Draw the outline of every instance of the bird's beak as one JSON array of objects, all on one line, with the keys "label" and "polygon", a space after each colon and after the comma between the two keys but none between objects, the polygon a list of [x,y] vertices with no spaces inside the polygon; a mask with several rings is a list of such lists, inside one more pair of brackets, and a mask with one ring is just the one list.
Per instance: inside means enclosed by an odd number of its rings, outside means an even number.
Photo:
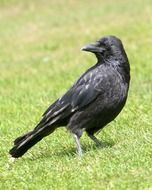
[{"label": "bird's beak", "polygon": [[106,49],[104,48],[99,46],[99,45],[96,41],[96,43],[89,44],[84,46],[84,47],[81,48],[82,51],[88,51],[94,53],[101,53]]}]

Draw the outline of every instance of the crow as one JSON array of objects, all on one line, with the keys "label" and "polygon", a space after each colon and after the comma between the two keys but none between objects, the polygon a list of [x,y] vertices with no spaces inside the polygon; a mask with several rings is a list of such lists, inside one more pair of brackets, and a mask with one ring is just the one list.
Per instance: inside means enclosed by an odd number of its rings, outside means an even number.
[{"label": "crow", "polygon": [[81,50],[90,52],[94,53],[97,59],[97,63],[86,71],[73,85],[63,96],[58,99],[52,104],[47,109],[42,116],[42,118],[35,128],[31,131],[15,139],[13,148],[9,152],[13,158],[21,157],[25,153],[34,145],[45,137],[52,133],[59,127],[65,126],[70,131],[74,138],[76,143],[77,151],[78,155],[82,155],[82,151],[80,143],[80,138],[85,130],[87,134],[96,144],[100,144],[100,141],[96,138],[94,134],[100,130],[110,122],[115,119],[125,105],[128,93],[129,86],[130,80],[130,67],[128,59],[121,41],[120,39],[114,36],[109,35],[101,38],[94,43],[89,44],[83,47]]}]

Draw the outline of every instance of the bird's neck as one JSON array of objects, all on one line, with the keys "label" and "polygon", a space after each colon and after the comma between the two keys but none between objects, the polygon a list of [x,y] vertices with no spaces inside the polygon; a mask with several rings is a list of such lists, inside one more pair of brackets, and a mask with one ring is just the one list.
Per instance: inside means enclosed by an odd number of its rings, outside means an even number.
[{"label": "bird's neck", "polygon": [[118,57],[121,59],[114,59],[113,57],[106,59],[105,59],[102,57],[99,58],[98,56],[97,60],[98,60],[96,65],[105,65],[105,67],[111,67],[119,72],[122,76],[125,82],[129,84],[130,80],[130,68],[128,60],[127,56],[126,58],[120,57],[122,58]]},{"label": "bird's neck", "polygon": [[130,81],[130,68],[128,60],[123,60],[125,61],[121,60],[117,60],[115,65],[113,66],[121,75],[125,83],[126,82],[128,85]]}]

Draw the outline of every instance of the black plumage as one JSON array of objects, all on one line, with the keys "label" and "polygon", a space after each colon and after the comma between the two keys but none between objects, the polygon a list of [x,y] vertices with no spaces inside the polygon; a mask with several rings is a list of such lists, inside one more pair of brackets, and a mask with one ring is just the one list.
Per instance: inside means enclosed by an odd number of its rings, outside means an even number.
[{"label": "black plumage", "polygon": [[82,50],[91,52],[95,54],[97,58],[97,63],[92,67],[85,72],[64,95],[53,103],[44,113],[41,120],[35,128],[30,132],[22,136],[17,138],[14,142],[14,146],[9,152],[14,158],[20,157],[30,148],[44,137],[50,134],[57,128],[61,126],[65,126],[73,135],[76,141],[78,154],[81,156],[82,152],[79,140],[85,130],[89,137],[97,143],[99,143],[98,139],[93,135],[98,131],[115,118],[120,112],[125,104],[127,98],[129,86],[130,76],[130,68],[127,56],[121,42],[117,37],[113,36],[107,36],[98,40],[93,44],[86,45]]}]

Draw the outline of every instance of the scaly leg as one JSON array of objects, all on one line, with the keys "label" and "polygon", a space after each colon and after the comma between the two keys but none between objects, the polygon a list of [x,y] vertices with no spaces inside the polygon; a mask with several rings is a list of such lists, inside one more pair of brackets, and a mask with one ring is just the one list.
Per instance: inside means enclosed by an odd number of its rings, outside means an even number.
[{"label": "scaly leg", "polygon": [[75,140],[76,144],[77,152],[79,156],[82,156],[82,151],[80,143],[80,138],[75,134],[73,134],[73,136]]},{"label": "scaly leg", "polygon": [[93,135],[88,134],[88,135],[96,144],[96,145],[100,146],[101,144],[101,142]]}]

